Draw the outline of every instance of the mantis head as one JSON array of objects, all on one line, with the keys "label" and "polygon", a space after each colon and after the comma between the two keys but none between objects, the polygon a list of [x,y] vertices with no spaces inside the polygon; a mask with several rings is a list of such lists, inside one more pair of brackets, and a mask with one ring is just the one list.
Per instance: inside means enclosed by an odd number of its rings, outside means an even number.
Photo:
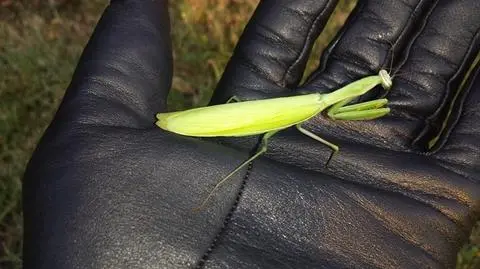
[{"label": "mantis head", "polygon": [[382,86],[385,90],[389,90],[392,86],[392,79],[388,72],[386,70],[382,69],[383,70],[380,70],[378,75],[381,77],[382,81]]}]

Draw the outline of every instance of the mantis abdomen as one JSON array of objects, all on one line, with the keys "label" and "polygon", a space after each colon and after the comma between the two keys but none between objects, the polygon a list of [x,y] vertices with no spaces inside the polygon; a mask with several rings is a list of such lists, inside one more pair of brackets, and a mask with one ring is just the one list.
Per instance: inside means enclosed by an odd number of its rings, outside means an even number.
[{"label": "mantis abdomen", "polygon": [[320,104],[321,94],[316,93],[305,95],[232,103],[199,108],[178,112],[157,114],[157,125],[161,128],[176,133],[189,136],[207,137],[222,136],[245,136],[265,133],[270,131],[284,129],[306,120],[315,115],[323,109]]}]

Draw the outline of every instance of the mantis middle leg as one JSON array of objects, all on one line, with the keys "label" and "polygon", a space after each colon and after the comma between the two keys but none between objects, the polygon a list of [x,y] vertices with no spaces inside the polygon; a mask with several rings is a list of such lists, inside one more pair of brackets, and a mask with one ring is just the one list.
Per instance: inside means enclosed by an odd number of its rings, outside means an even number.
[{"label": "mantis middle leg", "polygon": [[237,102],[241,102],[241,101],[237,96],[233,96],[226,101],[227,105],[228,103]]},{"label": "mantis middle leg", "polygon": [[332,158],[333,158],[334,154],[338,152],[339,151],[339,147],[336,145],[324,139],[305,129],[300,125],[302,124],[297,124],[296,127],[300,132],[306,135],[315,140],[324,144],[332,149],[332,152],[330,156],[325,165],[326,166],[328,166],[329,163]]}]

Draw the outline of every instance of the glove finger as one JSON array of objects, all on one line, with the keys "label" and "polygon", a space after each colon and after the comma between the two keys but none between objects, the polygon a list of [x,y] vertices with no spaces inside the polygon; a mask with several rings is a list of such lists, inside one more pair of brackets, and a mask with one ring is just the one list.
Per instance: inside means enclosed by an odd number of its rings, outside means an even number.
[{"label": "glove finger", "polygon": [[[432,1],[410,0],[408,1],[359,1],[342,30],[323,55],[319,67],[298,90],[316,92],[329,92],[339,88],[344,85],[368,75],[373,75],[381,68],[389,69],[392,65],[392,59],[399,61],[401,51],[412,38],[410,34],[419,23],[423,23],[425,16],[432,8]],[[381,119],[370,121],[332,121],[319,116],[312,119],[304,125],[320,136],[342,147],[345,142],[353,141],[364,144],[388,147],[395,143],[386,143],[393,136],[377,126]]]},{"label": "glove finger", "polygon": [[392,64],[392,59],[398,61],[399,57],[391,53],[399,52],[411,38],[410,33],[417,24],[423,19],[423,15],[431,8],[431,1],[409,0],[411,1],[359,1],[342,30],[324,53],[319,68],[312,73],[299,91],[330,92],[345,84],[368,75],[375,75],[380,68],[389,69]]},{"label": "glove finger", "polygon": [[137,128],[153,125],[155,113],[164,108],[171,81],[172,73],[171,45],[167,1],[112,1],[105,11],[83,53],[65,97],[57,114],[55,122],[70,122],[88,124],[133,127]]},{"label": "glove finger", "polygon": [[458,100],[454,104],[450,115],[445,123],[445,129],[441,133],[438,140],[434,147],[434,155],[442,165],[447,167],[459,174],[476,175],[478,179],[478,167],[480,167],[480,133],[480,111],[479,107],[480,101],[480,62],[477,62],[476,67],[469,79],[464,84],[464,86],[458,96]]},{"label": "glove finger", "polygon": [[[383,147],[399,150],[424,150],[424,145],[418,148],[419,142],[426,132],[421,130],[426,126],[436,126],[434,118],[439,115],[439,111],[451,97],[452,90],[458,86],[465,74],[466,70],[472,61],[478,48],[479,40],[477,35],[480,24],[480,17],[476,16],[480,10],[480,2],[472,1],[445,1],[434,4],[419,1],[417,6],[412,6],[412,11],[405,13],[413,15],[403,22],[406,27],[390,26],[391,29],[402,29],[401,34],[393,34],[400,37],[395,41],[395,49],[404,48],[403,54],[407,57],[403,62],[400,71],[406,77],[394,79],[394,86],[387,97],[390,101],[389,106],[392,110],[389,116],[373,121],[367,121],[339,124],[344,126],[328,125],[328,133],[349,139],[353,136],[365,143],[374,143]],[[309,83],[308,87],[312,90],[312,84],[321,89],[332,88],[350,74],[357,74],[362,72],[359,68],[355,68],[355,64],[344,63],[334,60],[326,72],[320,74]],[[366,53],[363,49],[351,48],[348,44],[348,40],[357,40],[355,36],[362,31],[352,31],[348,28],[337,47],[332,49],[333,59],[346,59],[349,53]],[[370,60],[364,65],[380,68],[382,62],[388,62],[388,57],[372,58],[367,55],[365,59]],[[383,18],[371,19],[371,15],[355,15],[360,18],[365,17],[376,23],[387,20]],[[379,28],[379,32],[370,33],[371,37],[386,36],[383,32],[386,26]],[[373,8],[368,6],[362,9],[374,14],[381,14],[377,12],[370,12]],[[367,35],[358,40],[367,39],[371,43],[372,38]],[[356,25],[362,25],[363,21],[356,19]],[[410,29],[408,25],[423,26]],[[403,17],[391,19],[401,22]],[[346,49],[342,49],[343,42],[347,42]],[[393,15],[398,12],[385,12]],[[331,70],[339,70],[335,74]],[[372,25],[368,29],[375,29]],[[469,12],[464,12],[467,7]]]},{"label": "glove finger", "polygon": [[388,96],[392,110],[391,115],[399,120],[385,122],[384,129],[395,130],[399,136],[413,138],[413,141],[405,141],[405,143],[412,144],[419,150],[425,150],[432,133],[438,133],[444,119],[444,113],[466,75],[480,48],[480,2],[473,0],[467,1],[441,1],[436,6],[425,27],[409,50],[408,56],[400,71],[406,75],[396,79],[396,85]]},{"label": "glove finger", "polygon": [[232,96],[236,95],[242,99],[256,99],[269,94],[275,95],[290,92],[289,88],[296,87],[301,78],[314,42],[335,7],[337,1],[331,0],[316,1],[266,0],[260,3],[242,35],[233,55],[225,70],[212,99],[212,103],[222,103]]}]

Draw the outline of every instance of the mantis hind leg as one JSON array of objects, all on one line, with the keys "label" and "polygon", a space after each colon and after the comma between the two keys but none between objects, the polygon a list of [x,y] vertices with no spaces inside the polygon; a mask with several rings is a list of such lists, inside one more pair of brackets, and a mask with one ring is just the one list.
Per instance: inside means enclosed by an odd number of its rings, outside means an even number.
[{"label": "mantis hind leg", "polygon": [[274,130],[276,131],[271,131],[264,134],[262,138],[262,140],[256,153],[248,159],[242,163],[236,168],[216,184],[205,199],[203,201],[199,207],[194,209],[194,211],[198,211],[205,207],[206,204],[216,190],[231,177],[240,170],[246,166],[251,162],[267,151],[268,143],[269,138],[270,138],[280,130]]},{"label": "mantis hind leg", "polygon": [[336,153],[339,151],[339,147],[336,145],[320,137],[305,129],[300,125],[302,124],[297,124],[296,127],[300,132],[315,140],[324,144],[332,149],[332,152],[327,161],[325,165],[326,166],[328,166],[329,163],[333,157],[335,153]]}]

